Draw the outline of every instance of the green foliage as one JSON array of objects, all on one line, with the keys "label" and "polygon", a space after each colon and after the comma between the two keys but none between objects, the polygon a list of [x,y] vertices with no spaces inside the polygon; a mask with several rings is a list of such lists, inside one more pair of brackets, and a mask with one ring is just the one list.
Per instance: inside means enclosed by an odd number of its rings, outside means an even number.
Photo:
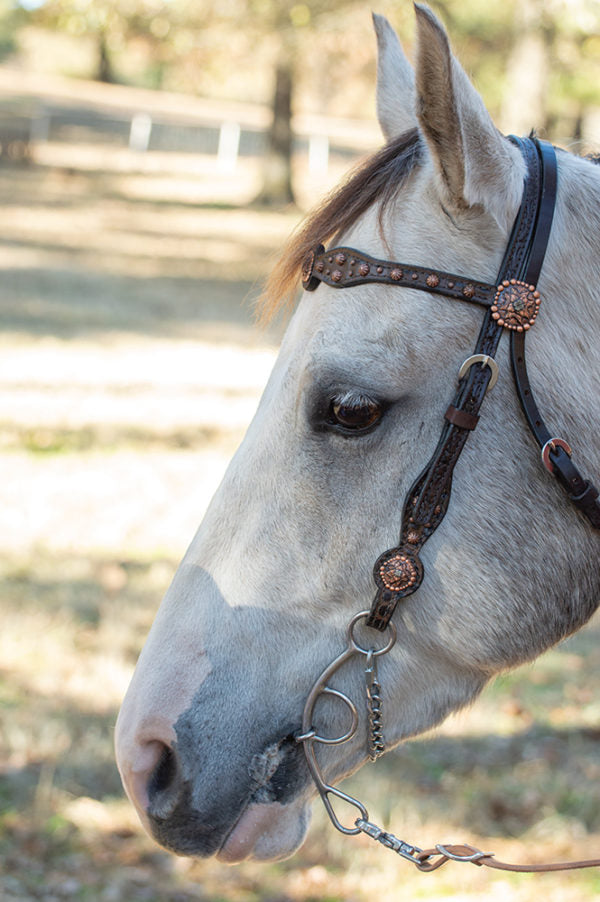
[{"label": "green foliage", "polygon": [[10,56],[17,49],[16,36],[19,29],[27,20],[27,13],[21,7],[10,0],[0,0],[0,62]]}]

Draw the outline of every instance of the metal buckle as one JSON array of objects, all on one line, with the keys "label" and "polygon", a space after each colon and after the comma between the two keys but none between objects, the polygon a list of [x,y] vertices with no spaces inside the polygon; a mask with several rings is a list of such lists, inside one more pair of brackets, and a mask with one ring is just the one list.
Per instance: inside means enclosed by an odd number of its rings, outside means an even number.
[{"label": "metal buckle", "polygon": [[459,380],[463,379],[470,369],[475,363],[479,363],[483,366],[488,366],[491,371],[491,377],[486,390],[486,393],[494,387],[497,381],[499,373],[499,368],[494,358],[488,355],[482,354],[475,354],[465,360],[459,370]]},{"label": "metal buckle", "polygon": [[550,453],[558,448],[562,448],[570,458],[572,455],[572,449],[566,441],[560,438],[555,437],[548,440],[544,445],[541,451],[541,455],[542,461],[546,469],[554,476],[554,468],[550,458]]}]

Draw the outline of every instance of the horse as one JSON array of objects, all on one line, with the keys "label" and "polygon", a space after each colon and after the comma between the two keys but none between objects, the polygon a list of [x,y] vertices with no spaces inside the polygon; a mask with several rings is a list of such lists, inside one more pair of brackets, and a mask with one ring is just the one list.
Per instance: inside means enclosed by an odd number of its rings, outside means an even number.
[{"label": "horse", "polygon": [[[479,330],[480,314],[473,304],[434,294],[439,271],[460,274],[466,298],[478,283],[493,285],[520,209],[528,169],[520,144],[500,133],[450,47],[446,29],[426,6],[416,5],[416,50],[413,68],[388,20],[374,15],[377,44],[377,114],[386,142],[310,215],[288,244],[267,283],[263,311],[268,315],[296,297],[303,264],[305,283],[315,279],[315,259],[328,266],[322,247],[333,240],[362,251],[348,262],[363,269],[383,260],[410,260],[415,274],[435,266],[426,283],[406,284],[406,278],[359,279],[337,292],[337,255],[327,284],[301,294],[253,421],[166,593],[138,663],[116,725],[116,753],[123,784],[147,831],[162,846],[178,854],[234,861],[279,859],[292,855],[306,837],[315,790],[304,749],[319,733],[348,739],[318,748],[318,770],[329,788],[369,760],[369,737],[379,740],[377,710],[352,712],[355,722],[349,732],[346,700],[364,693],[364,671],[350,654],[334,676],[328,663],[343,649],[348,622],[372,603],[372,562],[395,542],[405,497],[437,444],[445,409]],[[565,499],[541,463],[511,383],[508,342],[501,336],[494,361],[498,377],[456,466],[444,521],[421,550],[425,576],[418,592],[407,591],[377,630],[353,619],[357,647],[371,653],[368,636],[395,633],[395,645],[378,662],[378,696],[383,699],[386,749],[424,732],[471,702],[495,675],[535,657],[587,623],[600,601],[597,531]],[[600,306],[598,299],[600,244],[600,168],[592,161],[558,148],[556,202],[539,283],[522,289],[541,311],[526,323],[531,385],[558,434],[570,436],[582,468],[600,472],[600,445],[594,440],[600,382]],[[323,670],[331,684],[317,683],[318,706],[312,723],[302,725],[306,699]],[[472,370],[491,376],[489,353]],[[585,496],[597,505],[592,484],[586,482]]]}]

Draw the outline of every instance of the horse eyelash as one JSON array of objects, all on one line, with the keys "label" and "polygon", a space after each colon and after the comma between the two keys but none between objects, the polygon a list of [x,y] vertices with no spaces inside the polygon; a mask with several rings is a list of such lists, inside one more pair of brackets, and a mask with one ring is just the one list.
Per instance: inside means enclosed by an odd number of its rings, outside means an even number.
[{"label": "horse eyelash", "polygon": [[331,402],[342,406],[358,408],[361,407],[366,407],[380,404],[378,400],[372,397],[354,390],[348,390],[336,394],[332,397]]}]

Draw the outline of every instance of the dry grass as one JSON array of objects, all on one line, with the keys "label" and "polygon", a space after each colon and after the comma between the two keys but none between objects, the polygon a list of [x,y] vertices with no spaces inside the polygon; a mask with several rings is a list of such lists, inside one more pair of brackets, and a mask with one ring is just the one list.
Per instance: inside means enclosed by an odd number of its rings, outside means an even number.
[{"label": "dry grass", "polygon": [[[600,892],[597,872],[547,877],[504,876],[452,864],[433,875],[422,875],[366,839],[345,839],[334,832],[319,807],[306,845],[291,861],[273,865],[245,864],[236,868],[176,858],[160,851],[144,836],[122,794],[113,759],[112,732],[118,706],[154,612],[226,462],[241,435],[271,363],[276,335],[251,332],[249,311],[238,306],[258,272],[250,267],[273,251],[290,225],[291,216],[204,208],[153,196],[152,173],[146,191],[104,173],[43,167],[0,172],[0,198],[10,211],[0,226],[4,332],[0,340],[0,518],[3,589],[0,640],[0,898],[10,900],[54,900],[262,902],[393,902],[406,899],[494,900],[528,902],[543,893],[548,902],[583,902]],[[389,829],[424,846],[440,840],[467,840],[517,860],[593,855],[600,853],[600,661],[599,624],[593,625],[533,666],[497,681],[471,711],[449,721],[433,738],[407,746],[353,778],[352,787]],[[214,268],[215,242],[238,257],[232,271]]]}]

